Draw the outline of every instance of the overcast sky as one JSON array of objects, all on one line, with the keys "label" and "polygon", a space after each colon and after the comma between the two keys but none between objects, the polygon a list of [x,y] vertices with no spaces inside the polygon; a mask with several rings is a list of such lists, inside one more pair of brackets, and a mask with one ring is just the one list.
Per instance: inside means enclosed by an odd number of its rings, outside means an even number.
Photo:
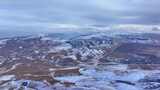
[{"label": "overcast sky", "polygon": [[95,25],[99,26],[104,25],[109,25],[128,24],[149,25],[159,25],[160,23],[160,1],[158,0],[0,0],[0,30],[12,30],[10,29],[17,30],[19,29],[24,30],[48,30],[53,28],[54,27],[67,27],[67,25],[72,27],[76,27],[73,25],[81,25],[79,26],[88,25]]}]

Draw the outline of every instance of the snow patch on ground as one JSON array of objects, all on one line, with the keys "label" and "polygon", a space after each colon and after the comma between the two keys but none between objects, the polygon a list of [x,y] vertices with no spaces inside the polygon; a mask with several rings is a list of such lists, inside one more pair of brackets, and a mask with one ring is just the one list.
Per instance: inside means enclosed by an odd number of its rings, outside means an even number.
[{"label": "snow patch on ground", "polygon": [[77,82],[84,79],[85,79],[89,78],[85,76],[67,76],[65,77],[56,77],[55,79],[57,80],[71,82],[76,83]]},{"label": "snow patch on ground", "polygon": [[13,75],[4,75],[6,76],[1,76],[0,79],[0,81],[6,81],[11,80],[16,77]]},{"label": "snow patch on ground", "polygon": [[5,44],[6,44],[6,43],[8,39],[2,39],[4,40],[0,40],[0,45]]},{"label": "snow patch on ground", "polygon": [[120,90],[143,90],[138,87],[133,86],[121,83],[119,83],[118,85],[117,83],[117,88],[115,89]]}]

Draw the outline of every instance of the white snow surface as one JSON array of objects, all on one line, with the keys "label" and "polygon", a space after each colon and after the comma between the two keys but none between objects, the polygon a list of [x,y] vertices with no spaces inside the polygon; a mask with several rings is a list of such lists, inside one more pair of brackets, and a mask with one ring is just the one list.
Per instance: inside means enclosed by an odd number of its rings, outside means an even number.
[{"label": "white snow surface", "polygon": [[16,76],[12,75],[4,75],[6,76],[1,76],[0,79],[0,81],[6,81],[11,80]]},{"label": "white snow surface", "polygon": [[2,39],[4,40],[0,40],[0,45],[5,44],[6,44],[6,43],[8,39]]}]

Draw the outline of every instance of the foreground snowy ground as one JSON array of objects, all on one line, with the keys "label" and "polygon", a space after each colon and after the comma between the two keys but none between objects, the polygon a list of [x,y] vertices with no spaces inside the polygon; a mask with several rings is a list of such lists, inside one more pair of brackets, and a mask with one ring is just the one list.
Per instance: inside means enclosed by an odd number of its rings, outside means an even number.
[{"label": "foreground snowy ground", "polygon": [[[137,69],[133,70],[129,70],[126,65],[113,65],[111,66],[104,66],[104,69],[98,70],[94,67],[90,67],[90,68],[83,70],[85,69],[80,70],[81,74],[82,75],[76,76],[68,76],[58,77],[54,78],[61,81],[61,82],[54,85],[49,85],[46,83],[37,81],[25,80],[14,80],[14,76],[13,75],[3,76],[0,79],[2,81],[13,80],[9,82],[4,84],[1,86],[1,90],[9,90],[9,88],[11,88],[17,90],[22,90],[19,88],[23,88],[26,90],[160,90],[158,89],[160,86],[160,76],[159,78],[160,71],[158,70],[151,70],[153,71],[147,70],[141,70]],[[73,83],[75,84],[67,87],[61,83],[63,82],[68,82]],[[24,82],[27,82],[28,84],[27,86],[23,86]]]}]

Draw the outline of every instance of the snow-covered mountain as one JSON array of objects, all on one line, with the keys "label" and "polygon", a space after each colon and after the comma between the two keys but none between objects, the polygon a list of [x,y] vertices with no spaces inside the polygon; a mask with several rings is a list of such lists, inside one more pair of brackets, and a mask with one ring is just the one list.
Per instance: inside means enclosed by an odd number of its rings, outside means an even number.
[{"label": "snow-covered mountain", "polygon": [[5,90],[11,89],[34,90],[158,90],[160,85],[159,78],[160,50],[160,38],[159,34],[151,33],[131,33],[125,34],[121,33],[117,33],[113,35],[106,33],[77,33],[59,33],[40,35],[35,35],[23,36],[8,38],[1,38],[0,41],[0,89]]}]

